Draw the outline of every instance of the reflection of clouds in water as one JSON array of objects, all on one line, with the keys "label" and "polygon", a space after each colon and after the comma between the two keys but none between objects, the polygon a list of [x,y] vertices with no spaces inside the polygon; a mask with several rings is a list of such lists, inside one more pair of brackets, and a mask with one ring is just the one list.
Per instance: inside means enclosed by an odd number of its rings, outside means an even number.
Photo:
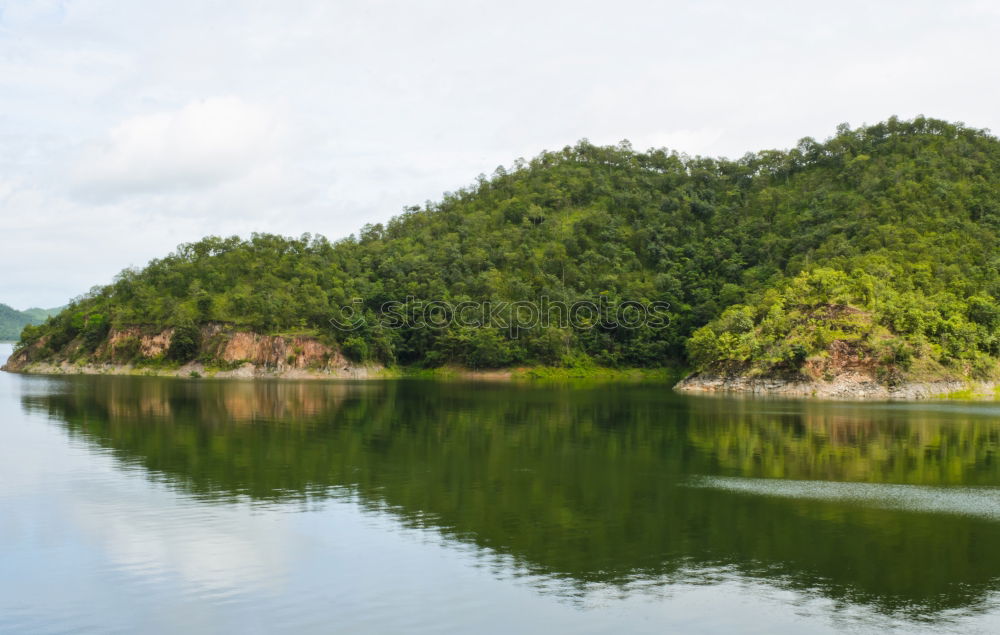
[{"label": "reflection of clouds in water", "polygon": [[165,514],[164,507],[172,502],[159,497],[150,497],[147,489],[143,497],[133,496],[114,502],[106,493],[75,502],[74,514],[81,529],[93,535],[117,570],[151,580],[174,576],[193,586],[192,592],[222,596],[278,587],[287,574],[288,562],[294,543],[288,539],[281,523],[268,522],[268,516],[250,513],[241,506],[225,507],[179,506]]},{"label": "reflection of clouds in water", "polygon": [[702,487],[756,495],[858,503],[874,507],[920,512],[950,513],[1000,521],[1000,488],[986,488],[932,487],[915,485],[764,479],[751,479],[735,477],[698,477],[690,480],[687,485],[693,487]]}]

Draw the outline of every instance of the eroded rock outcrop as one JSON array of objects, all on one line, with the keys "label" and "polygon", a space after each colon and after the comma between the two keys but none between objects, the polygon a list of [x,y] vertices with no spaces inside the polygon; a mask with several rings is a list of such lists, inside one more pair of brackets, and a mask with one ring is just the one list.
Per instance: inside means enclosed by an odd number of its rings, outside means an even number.
[{"label": "eroded rock outcrop", "polygon": [[803,396],[836,399],[871,400],[903,400],[924,399],[945,396],[951,393],[969,392],[971,397],[979,393],[990,396],[995,386],[990,383],[982,383],[971,386],[968,382],[952,380],[902,382],[892,385],[881,383],[871,376],[862,372],[848,371],[828,379],[782,378],[759,376],[717,376],[702,374],[691,375],[677,384],[674,389],[685,392],[721,393],[737,393],[796,397]]},{"label": "eroded rock outcrop", "polygon": [[200,345],[195,360],[183,364],[171,363],[167,358],[176,329],[170,328],[159,330],[136,326],[111,330],[105,340],[91,353],[81,353],[81,342],[74,340],[53,352],[46,337],[12,354],[3,369],[12,372],[47,374],[148,374],[181,376],[260,377],[264,376],[298,378],[321,377],[362,378],[372,376],[382,369],[379,365],[355,363],[347,359],[335,345],[325,343],[317,337],[306,335],[267,335],[238,329],[222,324],[210,324],[200,327]]}]

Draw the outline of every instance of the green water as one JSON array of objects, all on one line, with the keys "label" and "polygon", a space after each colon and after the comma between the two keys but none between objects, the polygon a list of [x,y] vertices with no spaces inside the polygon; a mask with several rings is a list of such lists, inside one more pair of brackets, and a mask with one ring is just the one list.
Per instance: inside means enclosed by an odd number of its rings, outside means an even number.
[{"label": "green water", "polygon": [[31,377],[2,374],[0,389],[0,631],[9,632],[698,632],[995,632],[1000,630],[1000,405],[993,403],[868,404],[690,397],[653,385],[627,385],[580,388],[424,381],[347,382],[229,381],[110,377]]}]

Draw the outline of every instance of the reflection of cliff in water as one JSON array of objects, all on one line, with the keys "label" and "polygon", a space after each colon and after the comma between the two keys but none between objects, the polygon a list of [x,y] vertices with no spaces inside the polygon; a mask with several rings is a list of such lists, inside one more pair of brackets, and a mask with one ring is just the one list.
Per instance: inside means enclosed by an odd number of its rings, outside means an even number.
[{"label": "reflection of cliff in water", "polygon": [[707,399],[677,396],[663,389],[636,386],[585,390],[423,382],[348,383],[270,382],[193,382],[139,378],[79,377],[62,380],[61,390],[23,396],[25,408],[48,413],[70,431],[194,495],[218,500],[237,495],[276,502],[351,493],[370,506],[390,509],[406,522],[436,528],[445,535],[508,555],[530,571],[579,583],[625,584],[705,566],[732,567],[744,574],[885,610],[923,613],[978,605],[993,588],[1000,568],[1000,524],[979,517],[882,508],[863,503],[773,496],[688,485],[696,475],[956,486],[1000,486],[1000,468],[994,457],[1000,443],[1000,421],[987,405],[958,414],[946,408]]}]

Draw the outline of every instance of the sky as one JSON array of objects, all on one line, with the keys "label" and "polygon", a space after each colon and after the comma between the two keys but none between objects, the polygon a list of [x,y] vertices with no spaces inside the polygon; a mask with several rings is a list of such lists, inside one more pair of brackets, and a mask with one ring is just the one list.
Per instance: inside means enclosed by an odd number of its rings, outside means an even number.
[{"label": "sky", "polygon": [[19,308],[58,306],[131,266],[138,266],[207,235],[247,235],[255,231],[297,236],[307,231],[336,239],[469,184],[500,166],[585,139],[605,145],[627,139],[638,149],[664,147],[693,155],[738,157],[749,151],[793,146],[800,137],[827,138],[844,121],[852,126],[923,114],[1000,132],[1000,2],[891,2],[545,1],[226,1],[0,0],[0,302]]}]

